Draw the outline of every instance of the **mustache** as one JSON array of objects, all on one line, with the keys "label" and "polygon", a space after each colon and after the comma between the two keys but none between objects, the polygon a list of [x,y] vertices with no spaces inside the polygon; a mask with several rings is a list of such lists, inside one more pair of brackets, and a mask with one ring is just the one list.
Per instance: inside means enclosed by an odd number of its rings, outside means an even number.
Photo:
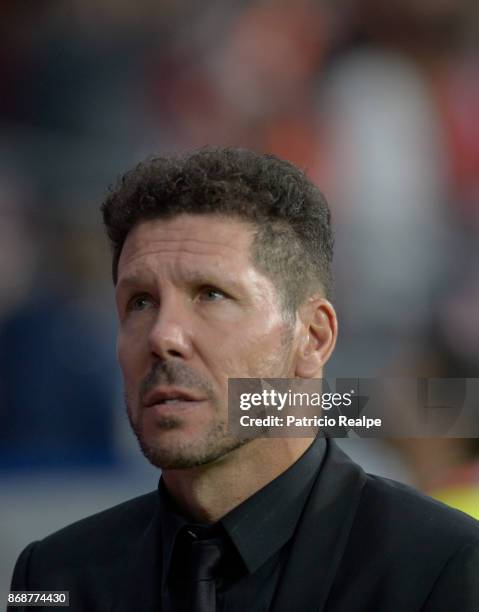
[{"label": "mustache", "polygon": [[141,383],[139,392],[142,403],[146,394],[157,386],[164,385],[178,386],[193,391],[201,391],[209,398],[213,398],[213,389],[211,384],[201,376],[182,362],[168,361],[164,361],[155,363],[150,371]]}]

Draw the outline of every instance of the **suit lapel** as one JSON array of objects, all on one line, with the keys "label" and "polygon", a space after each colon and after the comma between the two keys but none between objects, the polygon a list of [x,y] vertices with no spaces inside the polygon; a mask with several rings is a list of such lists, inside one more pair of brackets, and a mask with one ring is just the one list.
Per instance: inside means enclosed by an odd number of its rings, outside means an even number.
[{"label": "suit lapel", "polygon": [[159,602],[160,574],[158,560],[159,538],[159,513],[157,501],[151,520],[141,535],[131,548],[127,556],[119,561],[119,566],[117,589],[114,599],[110,608],[110,612],[130,612],[134,610],[141,610],[141,612],[158,612]]},{"label": "suit lapel", "polygon": [[272,612],[291,612],[291,610],[305,610],[319,612],[323,610],[346,546],[366,476],[362,469],[348,458],[336,445],[333,441],[329,440],[324,462],[299,522],[286,566],[282,574],[272,608]]},{"label": "suit lapel", "polygon": [[[333,441],[329,440],[324,462],[297,527],[289,557],[281,577],[271,612],[290,612],[294,610],[305,610],[319,612],[323,610],[346,546],[366,476],[360,467],[350,460],[336,445]],[[130,612],[135,609],[144,612],[158,612],[159,606],[160,571],[158,558],[159,542],[159,509],[156,501],[151,518],[144,530],[128,550],[124,558],[118,559],[115,575],[115,594],[108,612]]]}]

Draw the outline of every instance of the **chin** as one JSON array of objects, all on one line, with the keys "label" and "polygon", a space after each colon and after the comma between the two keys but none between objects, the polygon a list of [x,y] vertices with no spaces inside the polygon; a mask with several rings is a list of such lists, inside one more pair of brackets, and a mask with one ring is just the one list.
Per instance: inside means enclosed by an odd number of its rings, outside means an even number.
[{"label": "chin", "polygon": [[225,457],[234,450],[246,444],[251,439],[239,439],[224,435],[219,438],[217,429],[208,435],[204,436],[200,440],[198,435],[191,435],[178,431],[166,431],[154,440],[147,439],[143,436],[137,436],[142,452],[151,464],[163,470],[173,470],[188,469],[207,465],[218,461]]}]

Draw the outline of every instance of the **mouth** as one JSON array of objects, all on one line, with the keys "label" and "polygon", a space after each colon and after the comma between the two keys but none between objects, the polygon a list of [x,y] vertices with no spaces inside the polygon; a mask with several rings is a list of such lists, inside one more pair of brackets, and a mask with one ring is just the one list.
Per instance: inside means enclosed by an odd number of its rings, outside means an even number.
[{"label": "mouth", "polygon": [[156,406],[169,406],[176,407],[191,405],[204,401],[207,398],[196,395],[189,391],[183,389],[171,387],[160,387],[148,393],[145,397],[143,403],[146,408]]}]

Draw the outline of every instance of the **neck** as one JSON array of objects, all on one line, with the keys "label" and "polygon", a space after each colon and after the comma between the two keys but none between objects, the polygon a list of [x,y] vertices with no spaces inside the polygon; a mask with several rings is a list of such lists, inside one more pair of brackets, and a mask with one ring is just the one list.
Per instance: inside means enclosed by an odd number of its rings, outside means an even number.
[{"label": "neck", "polygon": [[214,523],[285,471],[302,455],[313,442],[313,438],[264,438],[253,440],[238,448],[212,463],[194,468],[179,470],[164,470],[162,476],[165,486],[183,514],[188,520],[204,523]]}]

